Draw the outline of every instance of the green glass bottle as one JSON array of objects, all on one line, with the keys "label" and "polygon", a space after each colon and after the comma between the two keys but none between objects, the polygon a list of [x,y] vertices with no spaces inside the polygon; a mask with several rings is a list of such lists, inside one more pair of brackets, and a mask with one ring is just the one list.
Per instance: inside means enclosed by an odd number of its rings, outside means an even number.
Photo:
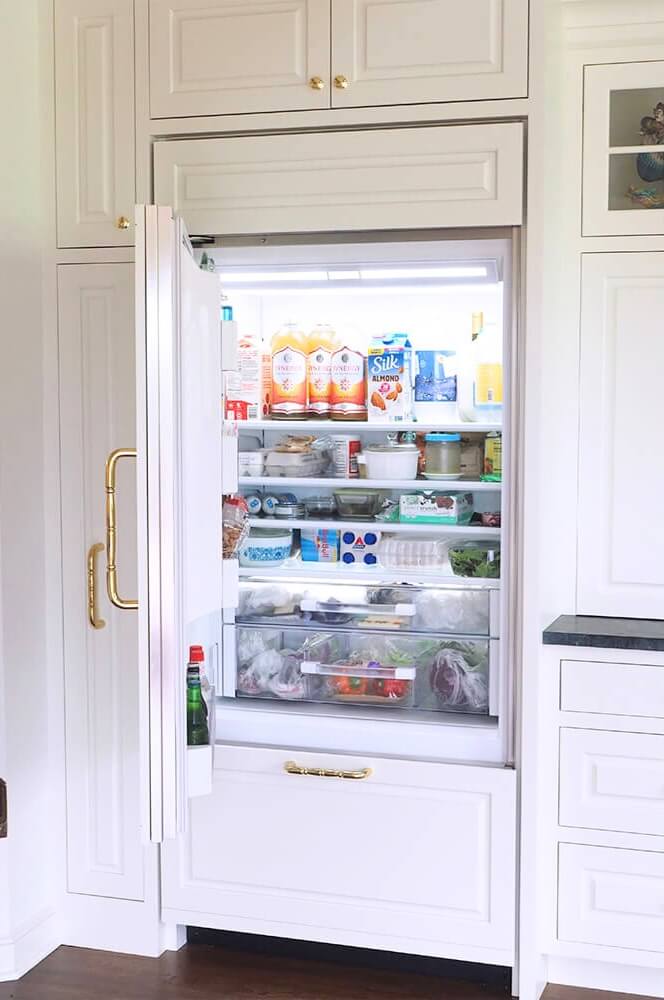
[{"label": "green glass bottle", "polygon": [[207,709],[202,695],[200,673],[198,664],[190,664],[187,669],[187,742],[189,746],[207,745],[209,741],[209,730],[207,718]]}]

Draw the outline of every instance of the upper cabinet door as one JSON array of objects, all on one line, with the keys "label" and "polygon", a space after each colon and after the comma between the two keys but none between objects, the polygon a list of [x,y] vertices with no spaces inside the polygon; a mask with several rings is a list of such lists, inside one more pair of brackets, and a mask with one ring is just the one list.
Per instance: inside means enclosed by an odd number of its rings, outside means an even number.
[{"label": "upper cabinet door", "polygon": [[518,226],[522,220],[523,126],[519,123],[492,124],[258,136],[167,141],[156,143],[154,157],[155,198],[173,205],[192,233],[202,235],[490,226]]},{"label": "upper cabinet door", "polygon": [[583,209],[583,236],[660,235],[663,230],[664,186],[664,61],[585,66],[584,76]]},{"label": "upper cabinet door", "polygon": [[456,0],[332,0],[332,107],[391,105],[527,97],[528,49],[528,0],[473,0],[464,4]]},{"label": "upper cabinet door", "polygon": [[647,618],[664,618],[664,535],[658,528],[656,514],[664,494],[664,465],[660,459],[664,408],[661,374],[664,369],[664,339],[660,334],[659,319],[664,313],[664,253],[609,253],[583,255],[582,292],[578,539],[578,583],[577,614]]},{"label": "upper cabinet door", "polygon": [[150,110],[152,118],[178,117],[327,108],[330,103],[329,57],[330,41],[330,0],[150,0]]},{"label": "upper cabinet door", "polygon": [[[186,674],[189,645],[201,645],[213,676],[221,648],[222,517],[221,512],[222,391],[219,278],[202,270],[195,264],[182,220],[174,220],[169,209],[139,205],[136,216],[137,464],[138,488],[138,592],[139,662],[147,813],[145,820],[151,841],[160,842],[183,830],[187,795]],[[208,778],[211,783],[211,752]]]},{"label": "upper cabinet door", "polygon": [[134,129],[134,71],[133,0],[55,0],[56,141],[57,205],[57,242],[59,247],[120,246],[134,244],[133,209],[135,198]]}]

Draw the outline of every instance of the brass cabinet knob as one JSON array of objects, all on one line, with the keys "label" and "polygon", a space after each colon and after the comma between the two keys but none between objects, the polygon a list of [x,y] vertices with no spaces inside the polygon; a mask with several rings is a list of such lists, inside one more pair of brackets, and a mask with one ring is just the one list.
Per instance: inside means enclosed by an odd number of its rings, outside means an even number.
[{"label": "brass cabinet knob", "polygon": [[349,81],[345,76],[341,75],[337,75],[334,79],[334,84],[335,88],[340,89],[347,89],[349,86]]},{"label": "brass cabinet knob", "polygon": [[130,226],[130,220],[126,217],[121,215],[116,222],[116,227],[121,230],[127,230]]},{"label": "brass cabinet knob", "polygon": [[315,76],[310,79],[309,84],[310,88],[316,90],[320,91],[324,89],[325,85],[324,80],[317,76]]}]

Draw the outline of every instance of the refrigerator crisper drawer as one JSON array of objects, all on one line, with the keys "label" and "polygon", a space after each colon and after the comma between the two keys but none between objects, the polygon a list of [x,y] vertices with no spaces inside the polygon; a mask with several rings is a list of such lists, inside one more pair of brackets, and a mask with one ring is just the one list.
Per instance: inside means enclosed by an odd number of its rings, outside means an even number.
[{"label": "refrigerator crisper drawer", "polygon": [[410,586],[409,585],[387,586],[308,580],[293,581],[273,579],[268,582],[255,580],[241,582],[236,620],[246,623],[286,624],[319,628],[340,627],[416,632],[431,632],[478,636],[498,636],[497,590]]},{"label": "refrigerator crisper drawer", "polygon": [[398,708],[434,712],[470,713],[487,716],[497,714],[494,704],[498,655],[498,642],[466,636],[395,634],[379,630],[334,629],[316,630],[297,627],[274,627],[238,624],[224,628],[224,694],[231,697],[368,706],[394,710]]}]

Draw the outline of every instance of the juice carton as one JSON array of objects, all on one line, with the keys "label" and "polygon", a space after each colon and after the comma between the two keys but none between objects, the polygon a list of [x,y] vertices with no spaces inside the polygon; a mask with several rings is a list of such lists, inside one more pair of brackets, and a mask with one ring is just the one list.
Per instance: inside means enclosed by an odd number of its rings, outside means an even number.
[{"label": "juice carton", "polygon": [[369,422],[398,423],[412,419],[412,348],[406,333],[394,333],[372,339],[368,353],[368,418]]}]

